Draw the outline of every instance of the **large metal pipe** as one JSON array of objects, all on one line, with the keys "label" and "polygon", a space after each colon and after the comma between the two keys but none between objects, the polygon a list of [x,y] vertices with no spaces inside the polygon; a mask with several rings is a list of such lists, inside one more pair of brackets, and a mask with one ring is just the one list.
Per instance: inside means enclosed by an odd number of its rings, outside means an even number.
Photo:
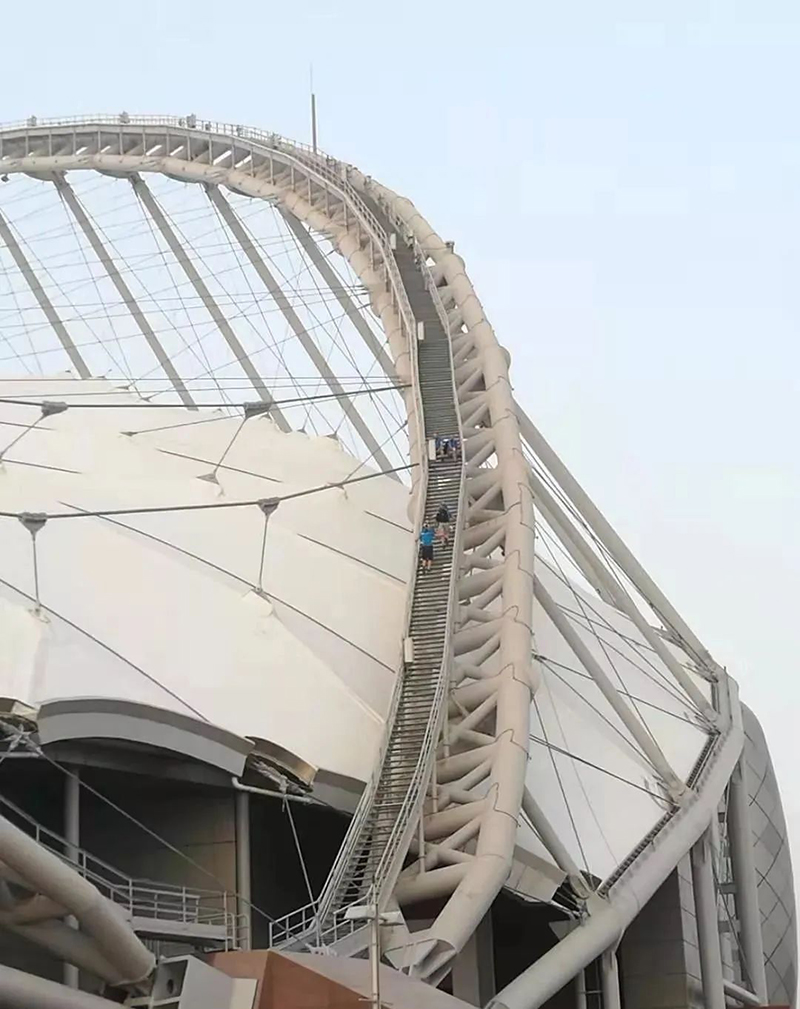
[{"label": "large metal pipe", "polygon": [[753,990],[765,1005],[768,1000],[760,912],[755,868],[753,858],[753,846],[754,840],[750,822],[746,764],[743,754],[731,779],[728,804],[728,835],[730,844],[737,916],[739,920],[745,974]]},{"label": "large metal pipe", "polygon": [[237,791],[235,795],[236,823],[236,863],[239,923],[241,928],[240,947],[246,951],[252,948],[251,866],[250,837],[250,800],[248,792]]},{"label": "large metal pipe", "polygon": [[616,946],[603,952],[601,959],[603,1009],[621,1009],[621,1001],[618,958],[617,958]]},{"label": "large metal pipe", "polygon": [[725,1009],[725,1000],[717,908],[717,898],[712,869],[709,830],[707,829],[691,849],[691,866],[699,950],[701,965],[703,997],[705,1009]]},{"label": "large metal pipe", "polygon": [[573,887],[580,897],[588,896],[589,888],[583,874],[539,805],[527,787],[523,791],[522,809],[547,850],[553,858],[559,868],[567,874]]},{"label": "large metal pipe", "polygon": [[4,818],[0,816],[0,858],[29,885],[32,890],[43,894],[65,908],[76,917],[82,929],[92,937],[99,951],[116,968],[117,976],[112,981],[116,984],[130,984],[145,979],[152,971],[155,964],[154,956],[135,935],[119,910],[91,884],[58,858]]},{"label": "large metal pipe", "polygon": [[590,675],[601,692],[647,760],[662,780],[669,791],[671,798],[677,803],[686,792],[686,786],[675,773],[658,744],[643,722],[636,716],[624,700],[601,665],[546,589],[541,579],[537,579],[534,586],[535,597],[542,607],[545,613]]},{"label": "large metal pipe", "polygon": [[[734,718],[729,728],[716,744],[715,751],[701,779],[702,788],[682,807],[678,809],[647,848],[647,858],[636,858],[610,890],[606,900],[597,899],[593,904],[589,916],[575,929],[504,988],[490,1004],[491,1009],[537,1009],[573,978],[579,969],[583,968],[616,943],[641,909],[706,829],[733,771],[742,749],[743,735],[740,719]],[[726,676],[720,683],[720,690],[736,688]],[[734,706],[738,703],[734,697],[730,700]]]},{"label": "large metal pipe", "polygon": [[[78,864],[80,851],[80,780],[78,771],[73,771],[64,778],[64,836],[68,843],[66,854],[69,861],[76,865]],[[73,962],[65,962],[63,966],[63,978],[64,984],[71,988],[76,989],[80,988],[79,968]],[[77,921],[71,916],[66,919],[66,924],[73,928],[77,928]]]},{"label": "large metal pipe", "polygon": [[91,994],[73,990],[57,983],[4,966],[0,968],[0,1009],[119,1009],[119,1004]]},{"label": "large metal pipe", "polygon": [[709,652],[681,617],[573,476],[519,404],[515,404],[522,437],[555,479],[578,512],[589,525],[617,563],[652,607],[683,642],[687,650],[694,655],[697,661],[714,672],[719,668]]}]

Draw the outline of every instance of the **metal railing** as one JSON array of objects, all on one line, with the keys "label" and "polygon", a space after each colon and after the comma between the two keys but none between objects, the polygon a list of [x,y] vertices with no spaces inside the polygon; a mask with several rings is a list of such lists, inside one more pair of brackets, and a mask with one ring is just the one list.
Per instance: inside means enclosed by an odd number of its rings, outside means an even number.
[{"label": "metal railing", "polygon": [[131,877],[80,847],[74,845],[61,835],[45,827],[5,796],[0,795],[0,807],[5,818],[34,839],[41,847],[55,855],[93,885],[105,897],[121,909],[129,918],[161,923],[177,924],[219,930],[221,939],[226,949],[239,947],[243,938],[244,921],[237,911],[235,895],[225,891],[206,890]]},{"label": "metal railing", "polygon": [[347,177],[348,165],[320,152],[316,152],[308,145],[288,139],[278,134],[236,124],[216,122],[192,115],[184,117],[164,116],[132,116],[122,113],[116,115],[100,114],[92,116],[41,119],[32,117],[25,121],[0,124],[0,135],[21,132],[28,136],[41,135],[43,131],[71,130],[77,133],[82,129],[107,126],[116,128],[121,133],[129,134],[142,127],[163,127],[168,130],[219,137],[225,141],[250,142],[262,150],[277,152],[308,173],[312,173],[320,184],[329,183],[344,198],[379,251],[391,281],[392,292],[408,341],[415,339],[413,315],[385,231]]},{"label": "metal railing", "polygon": [[[381,774],[391,740],[394,723],[403,692],[404,663],[401,656],[397,678],[386,719],[383,741],[370,781],[364,791],[348,831],[349,844],[342,844],[320,898],[271,923],[269,931],[270,945],[279,946],[303,940],[309,945],[327,946],[350,935],[364,926],[346,918],[347,906],[334,910],[329,904],[336,897],[350,861],[354,854],[381,780]],[[415,772],[375,873],[375,891],[372,899],[382,907],[391,895],[386,885],[387,881],[394,885],[390,870],[408,839],[409,822],[420,799],[420,793],[428,787],[446,710],[453,645],[454,623],[452,619],[447,622],[439,679],[431,708],[438,717],[427,726]],[[465,467],[462,456],[457,515],[454,533],[452,563],[448,587],[448,614],[457,612],[459,564],[464,524]],[[457,405],[457,394],[448,319],[432,274],[428,268],[424,252],[414,240],[412,246],[416,261],[441,320],[448,343],[452,391]],[[411,355],[413,383],[418,405],[422,475],[420,485],[427,487],[428,459],[417,354],[415,348]],[[404,627],[410,627],[418,567],[414,564],[406,601]],[[419,493],[414,525],[415,539],[419,534],[425,511],[426,495]],[[403,236],[407,236],[407,228],[387,211],[387,215]],[[459,441],[463,444],[460,414],[456,407]]]}]

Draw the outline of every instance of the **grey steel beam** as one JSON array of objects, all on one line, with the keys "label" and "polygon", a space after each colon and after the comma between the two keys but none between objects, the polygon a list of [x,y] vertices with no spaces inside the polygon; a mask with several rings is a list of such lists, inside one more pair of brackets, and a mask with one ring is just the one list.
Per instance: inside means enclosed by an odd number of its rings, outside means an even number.
[{"label": "grey steel beam", "polygon": [[8,967],[3,966],[0,976],[0,1006],[18,1009],[119,1009],[119,1004],[92,994],[74,991],[55,982]]},{"label": "grey steel beam", "polygon": [[529,477],[534,493],[544,504],[557,523],[557,528],[563,535],[565,544],[570,543],[578,555],[582,556],[605,591],[604,598],[609,597],[614,605],[628,617],[646,642],[659,658],[711,727],[717,723],[718,716],[693,679],[692,674],[685,669],[656,630],[645,618],[644,614],[622,585],[602,562],[600,558],[577,533],[571,535],[569,520],[535,471],[529,467]]},{"label": "grey steel beam", "polygon": [[691,863],[696,919],[702,978],[703,1002],[705,1009],[726,1009],[717,907],[717,896],[711,860],[710,830],[706,830],[691,850]]},{"label": "grey steel beam", "polygon": [[740,925],[740,934],[746,978],[753,990],[765,1005],[768,1000],[756,872],[753,857],[754,837],[750,822],[746,762],[743,754],[731,779],[728,801],[728,834],[730,845],[737,915]]},{"label": "grey steel beam", "polygon": [[133,174],[130,181],[135,193],[154,222],[178,263],[211,317],[262,401],[269,407],[268,412],[283,431],[290,431],[291,427],[270,393],[246,351],[186,251],[181,241],[146,184],[138,174]]},{"label": "grey steel beam", "polygon": [[[240,245],[252,266],[282,313],[303,348],[330,390],[338,399],[345,415],[350,421],[373,458],[383,470],[393,469],[392,464],[341,384],[333,373],[328,363],[287,298],[285,293],[257,249],[249,234],[236,214],[217,186],[209,185],[206,189],[208,196]],[[400,479],[395,473],[394,479]]]},{"label": "grey steel beam", "polygon": [[235,805],[236,827],[235,831],[236,847],[237,900],[240,929],[243,925],[243,933],[240,937],[240,947],[245,950],[250,950],[252,946],[251,868],[250,829],[250,797],[248,793],[237,791],[235,795]]},{"label": "grey steel beam", "polygon": [[29,262],[3,215],[0,213],[0,237],[6,245],[30,290],[55,333],[80,378],[85,379],[90,377],[90,372],[50,299],[41,284],[36,273]]},{"label": "grey steel beam", "polygon": [[718,666],[710,654],[644,569],[539,431],[519,404],[515,402],[516,414],[523,439],[553,476],[575,508],[591,528],[616,562],[658,615],[683,643],[685,648],[702,665],[714,673],[718,670]]},{"label": "grey steel beam", "polygon": [[603,952],[601,959],[603,1009],[621,1009],[621,1002],[619,972],[619,966],[616,946]]},{"label": "grey steel beam", "polygon": [[582,897],[588,896],[589,888],[584,876],[532,794],[526,786],[523,792],[522,803],[522,809],[547,850],[553,858],[559,868],[567,874],[574,890]]},{"label": "grey steel beam", "polygon": [[286,223],[328,286],[387,377],[393,379],[397,377],[393,362],[367,323],[355,302],[309,232],[294,214],[280,205],[279,209]]},{"label": "grey steel beam", "polygon": [[[80,780],[76,771],[66,776],[64,783],[64,837],[68,843],[67,854],[68,859],[75,865],[79,864],[80,846]],[[63,981],[66,986],[73,989],[80,988],[79,968],[75,964],[66,962],[63,966]],[[73,929],[78,927],[76,919],[70,915],[66,920]]]},{"label": "grey steel beam", "polygon": [[125,305],[129,310],[141,333],[183,403],[188,407],[193,408],[195,404],[189,392],[140,307],[134,295],[120,273],[115,262],[108,252],[95,227],[73,189],[63,174],[54,176],[54,181],[59,193],[80,227]]},{"label": "grey steel beam", "polygon": [[540,579],[534,581],[534,594],[544,611],[593,680],[649,763],[663,781],[673,801],[678,804],[686,792],[686,786],[671,767],[659,745],[648,731],[644,723],[637,718],[628,706],[600,664],[568,619],[554,601]]}]

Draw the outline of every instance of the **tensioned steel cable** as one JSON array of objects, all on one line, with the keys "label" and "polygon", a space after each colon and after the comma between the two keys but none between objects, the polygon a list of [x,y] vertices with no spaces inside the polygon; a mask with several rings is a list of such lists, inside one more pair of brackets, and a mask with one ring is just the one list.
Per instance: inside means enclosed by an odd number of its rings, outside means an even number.
[{"label": "tensioned steel cable", "polygon": [[[304,490],[281,496],[234,501],[220,501],[209,503],[185,504],[111,509],[73,512],[35,513],[47,520],[73,519],[125,515],[156,514],[202,511],[260,506],[266,501],[277,504],[333,489],[341,489],[349,485],[366,481],[394,473],[405,472],[415,468],[418,464],[412,463],[359,477],[335,481]],[[29,516],[29,512],[12,512],[0,511],[0,518],[21,519]]]},{"label": "tensioned steel cable", "polygon": [[[559,562],[546,537],[542,540],[560,572],[564,581],[568,586],[579,608],[590,627],[590,631],[597,642],[605,658],[619,681],[620,685],[624,691],[628,692],[628,687],[612,657],[608,653],[604,641],[600,636],[592,621],[588,617],[584,604],[574,585],[568,580]],[[639,708],[636,702],[631,699],[631,705],[641,723],[655,745],[659,747],[659,742]]]},{"label": "tensioned steel cable", "polygon": [[[67,409],[147,409],[152,410],[173,409],[188,410],[183,403],[163,403],[155,404],[137,401],[130,403],[70,403]],[[257,407],[260,413],[268,414],[271,408],[269,404],[251,401],[232,403],[227,401],[215,403],[202,403],[202,409],[212,409]],[[337,393],[326,393],[313,396],[303,396],[275,401],[275,406],[290,405],[307,402],[311,400],[338,400],[341,395]],[[7,396],[0,398],[0,404],[41,408],[49,402],[45,400],[32,400],[26,397]],[[382,387],[349,391],[348,396],[369,395],[387,392],[397,392],[406,389],[409,385],[390,385]],[[80,392],[62,394],[61,398],[68,396],[78,397],[88,395]],[[125,391],[121,389],[117,395],[125,395]]]}]

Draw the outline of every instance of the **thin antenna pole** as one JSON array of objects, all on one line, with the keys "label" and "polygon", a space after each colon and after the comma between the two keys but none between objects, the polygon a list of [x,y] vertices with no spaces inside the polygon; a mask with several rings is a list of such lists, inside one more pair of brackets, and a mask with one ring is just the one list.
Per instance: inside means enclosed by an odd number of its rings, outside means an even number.
[{"label": "thin antenna pole", "polygon": [[317,144],[317,126],[316,103],[316,97],[314,92],[313,73],[313,64],[310,68],[310,90],[311,112],[312,146],[313,151],[316,155],[318,149]]}]

